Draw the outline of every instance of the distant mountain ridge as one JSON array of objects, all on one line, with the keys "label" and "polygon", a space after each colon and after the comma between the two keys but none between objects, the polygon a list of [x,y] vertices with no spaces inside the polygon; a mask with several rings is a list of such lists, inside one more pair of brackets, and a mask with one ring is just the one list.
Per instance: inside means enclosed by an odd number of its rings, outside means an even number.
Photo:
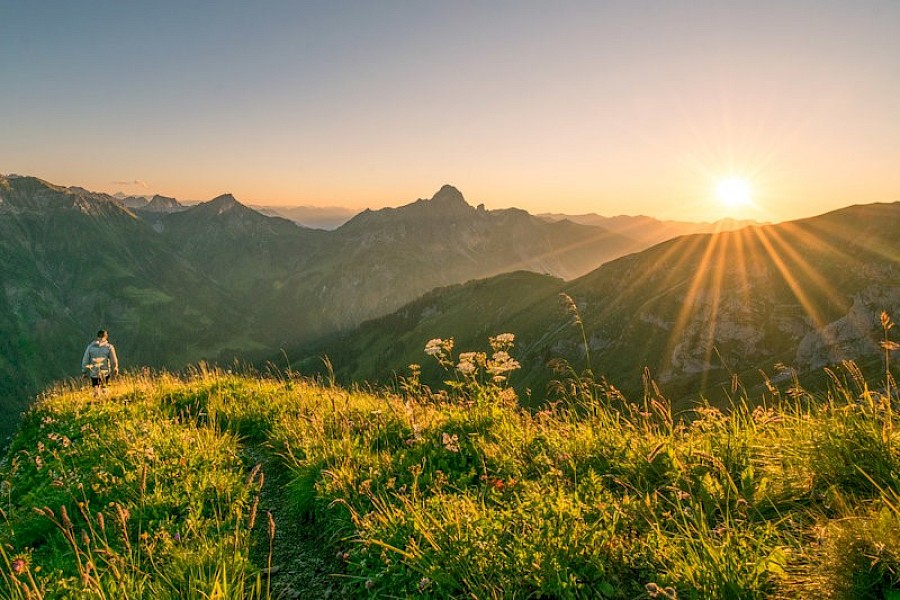
[{"label": "distant mountain ridge", "polygon": [[595,226],[625,235],[649,246],[683,235],[699,233],[715,233],[740,229],[744,227],[765,224],[751,220],[721,219],[714,222],[693,222],[662,220],[642,215],[633,216],[623,215],[608,217],[593,213],[574,215],[559,213],[543,213],[535,216],[551,221],[568,220],[579,224]]},{"label": "distant mountain ridge", "polygon": [[277,216],[291,220],[300,225],[316,229],[333,230],[347,222],[360,211],[343,207],[293,206],[251,205],[251,207],[268,216]]},{"label": "distant mountain ridge", "polygon": [[521,381],[538,396],[551,375],[545,365],[555,356],[584,364],[583,340],[559,305],[559,293],[566,293],[578,304],[594,366],[623,387],[640,380],[644,366],[674,390],[709,389],[737,373],[752,373],[778,360],[806,371],[856,356],[877,356],[877,313],[900,307],[900,239],[894,233],[900,225],[898,204],[856,206],[801,221],[679,237],[648,247],[663,229],[641,217],[632,237],[623,233],[630,218],[612,219],[618,232],[565,220],[549,222],[517,209],[491,210],[468,204],[458,189],[445,185],[432,197],[395,208],[363,211],[333,231],[303,227],[288,219],[266,216],[227,194],[191,207],[161,196],[134,200],[58,186],[31,177],[0,177],[0,393],[7,403],[0,408],[11,414],[48,381],[75,374],[83,346],[98,327],[109,326],[127,364],[178,366],[190,361],[275,356],[281,348],[299,348],[288,357],[309,366],[327,351],[341,376],[382,379],[411,362],[423,362],[421,349],[426,339],[453,336],[467,346],[502,331],[516,332],[522,361],[529,366]]}]

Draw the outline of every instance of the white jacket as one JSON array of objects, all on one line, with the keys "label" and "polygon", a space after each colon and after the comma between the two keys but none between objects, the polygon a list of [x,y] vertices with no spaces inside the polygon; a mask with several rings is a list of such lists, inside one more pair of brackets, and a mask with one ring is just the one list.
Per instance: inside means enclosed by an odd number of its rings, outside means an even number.
[{"label": "white jacket", "polygon": [[90,376],[96,378],[108,376],[111,372],[118,369],[118,362],[114,346],[107,341],[94,340],[86,348],[82,361],[82,368],[90,373]]}]

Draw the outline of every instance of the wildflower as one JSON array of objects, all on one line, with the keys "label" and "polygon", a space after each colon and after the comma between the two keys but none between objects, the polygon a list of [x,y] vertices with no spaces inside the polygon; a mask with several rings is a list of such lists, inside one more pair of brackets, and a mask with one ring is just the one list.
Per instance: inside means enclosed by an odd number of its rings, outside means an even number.
[{"label": "wildflower", "polygon": [[371,579],[367,579],[365,583],[365,587],[368,591],[375,587],[374,586],[375,584],[373,580]]},{"label": "wildflower", "polygon": [[519,369],[521,365],[505,351],[497,351],[492,355],[492,359],[487,363],[487,371],[493,375],[499,375]]},{"label": "wildflower", "polygon": [[462,375],[467,376],[471,376],[475,374],[477,370],[476,366],[473,362],[461,360],[457,365],[457,369]]},{"label": "wildflower", "polygon": [[504,363],[512,360],[508,352],[504,351],[498,351],[493,354],[492,359],[495,363]]},{"label": "wildflower", "polygon": [[431,584],[431,580],[427,577],[422,577],[418,583],[417,587],[419,592],[422,592],[428,588]]},{"label": "wildflower", "polygon": [[180,542],[181,540],[181,536],[179,532],[176,532],[173,536],[173,540],[176,542]]},{"label": "wildflower", "polygon": [[498,334],[496,337],[489,337],[489,343],[494,351],[501,351],[510,348],[514,343],[515,335],[511,333]]},{"label": "wildflower", "polygon": [[25,571],[26,565],[25,561],[21,558],[19,558],[14,560],[11,564],[11,569],[14,574],[20,574]]},{"label": "wildflower", "polygon": [[442,443],[445,449],[449,451],[454,453],[458,453],[460,449],[458,442],[458,434],[453,434],[452,436],[445,432],[442,435]]},{"label": "wildflower", "polygon": [[514,389],[510,388],[505,388],[501,392],[498,400],[500,404],[510,406],[516,406],[518,403],[518,398],[516,393]]},{"label": "wildflower", "polygon": [[448,341],[452,344],[452,340],[446,341],[440,338],[435,338],[427,341],[424,351],[428,356],[443,357],[445,354],[445,347]]},{"label": "wildflower", "polygon": [[662,590],[656,583],[651,582],[645,585],[645,589],[649,597],[655,598],[659,595]]}]

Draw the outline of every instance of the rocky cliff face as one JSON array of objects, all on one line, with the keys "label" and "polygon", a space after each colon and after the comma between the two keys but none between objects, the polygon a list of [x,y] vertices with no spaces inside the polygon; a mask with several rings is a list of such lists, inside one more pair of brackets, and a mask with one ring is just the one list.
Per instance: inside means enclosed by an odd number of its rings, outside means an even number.
[{"label": "rocky cliff face", "polygon": [[154,195],[146,205],[139,207],[142,210],[155,213],[170,213],[184,210],[187,208],[182,205],[174,198],[158,195]]}]

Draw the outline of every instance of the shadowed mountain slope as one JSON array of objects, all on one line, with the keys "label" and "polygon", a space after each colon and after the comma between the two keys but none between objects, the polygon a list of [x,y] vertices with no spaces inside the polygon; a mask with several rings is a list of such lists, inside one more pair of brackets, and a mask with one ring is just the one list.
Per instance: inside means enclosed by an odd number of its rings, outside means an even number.
[{"label": "shadowed mountain slope", "polygon": [[245,319],[268,344],[283,346],[355,326],[366,319],[386,314],[432,289],[514,270],[526,269],[568,278],[583,274],[603,262],[641,247],[631,239],[596,228],[566,222],[548,223],[517,210],[490,211],[470,206],[457,189],[445,185],[434,197],[397,208],[363,212],[333,232],[307,229],[280,218],[265,217],[227,195],[180,212],[163,216],[153,223],[164,239],[181,254],[189,257],[211,278],[238,295],[246,310]]},{"label": "shadowed mountain slope", "polygon": [[56,187],[34,178],[0,178],[0,306],[0,349],[0,390],[8,411],[21,406],[25,398],[52,379],[78,375],[81,352],[99,327],[112,328],[125,365],[148,363],[173,366],[208,355],[225,341],[236,337],[237,312],[227,297],[188,261],[171,250],[157,234],[113,197]]}]

